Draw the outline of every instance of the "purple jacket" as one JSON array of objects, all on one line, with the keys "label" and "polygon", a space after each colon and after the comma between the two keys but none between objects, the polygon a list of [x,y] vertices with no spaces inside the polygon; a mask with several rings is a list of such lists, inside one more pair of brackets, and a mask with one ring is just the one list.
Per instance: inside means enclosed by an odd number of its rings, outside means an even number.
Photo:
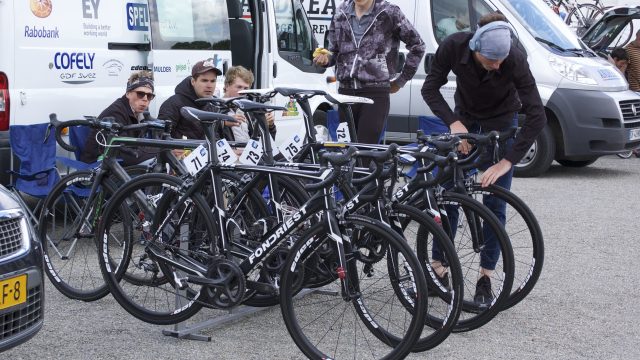
[{"label": "purple jacket", "polygon": [[[355,42],[349,16],[349,10],[353,5],[353,0],[345,0],[336,11],[328,31],[329,49],[333,54],[327,67],[336,65],[336,76],[342,87],[352,83],[352,79],[357,79],[362,86],[388,87],[390,81],[394,80],[401,87],[413,77],[425,52],[425,45],[417,31],[401,11],[399,7],[384,0],[375,0],[373,11],[374,21],[364,34],[359,44]],[[396,72],[400,40],[405,43],[409,52],[400,76]]]}]

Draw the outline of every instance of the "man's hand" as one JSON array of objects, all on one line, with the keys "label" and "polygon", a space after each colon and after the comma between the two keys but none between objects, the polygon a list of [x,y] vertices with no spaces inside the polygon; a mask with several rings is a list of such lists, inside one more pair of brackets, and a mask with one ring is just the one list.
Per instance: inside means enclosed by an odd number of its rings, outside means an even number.
[{"label": "man's hand", "polygon": [[269,127],[272,127],[274,124],[275,116],[273,112],[270,112],[266,113],[266,120]]},{"label": "man's hand", "polygon": [[390,84],[390,93],[393,94],[399,91],[402,88],[394,81],[393,80]]},{"label": "man's hand", "polygon": [[236,119],[239,122],[235,123],[225,121],[224,124],[225,127],[229,127],[240,126],[241,124],[246,122],[246,118],[241,114],[235,114],[231,116]]},{"label": "man's hand", "polygon": [[[468,133],[468,130],[460,120],[456,121],[450,125],[450,130],[451,134],[455,134]],[[458,151],[459,151],[463,154],[467,155],[471,150],[472,146],[468,142],[467,140],[463,139],[459,145],[458,147]]]},{"label": "man's hand", "polygon": [[510,171],[512,167],[512,163],[506,159],[502,159],[497,163],[490,167],[482,174],[481,181],[481,187],[487,187],[495,183],[500,177],[504,175]]}]

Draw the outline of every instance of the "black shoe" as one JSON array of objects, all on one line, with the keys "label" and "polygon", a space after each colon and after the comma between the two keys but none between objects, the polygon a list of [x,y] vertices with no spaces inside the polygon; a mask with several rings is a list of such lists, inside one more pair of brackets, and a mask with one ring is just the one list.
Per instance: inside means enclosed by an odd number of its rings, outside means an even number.
[{"label": "black shoe", "polygon": [[474,299],[475,304],[481,308],[488,308],[491,304],[494,298],[493,296],[490,277],[484,275],[477,281],[475,294]]},{"label": "black shoe", "polygon": [[[436,274],[435,275],[437,279],[437,281],[441,284],[433,284],[430,282],[428,282],[428,296],[432,297],[437,296],[438,296],[438,290],[441,292],[447,292],[451,291],[451,287],[449,282],[449,278],[447,273],[445,273],[443,277],[441,277]],[[445,290],[442,289],[443,286]]]}]

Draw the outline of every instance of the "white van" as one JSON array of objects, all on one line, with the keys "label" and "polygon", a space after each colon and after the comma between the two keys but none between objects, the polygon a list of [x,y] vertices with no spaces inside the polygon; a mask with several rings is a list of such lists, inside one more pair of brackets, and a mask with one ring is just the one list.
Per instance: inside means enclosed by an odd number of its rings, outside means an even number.
[{"label": "white van", "polygon": [[[391,98],[391,107],[386,136],[386,141],[410,141],[415,137],[418,116],[433,115],[422,98],[420,91],[429,69],[430,62],[441,40],[437,35],[439,21],[451,22],[458,13],[468,14],[468,23],[460,26],[462,30],[474,30],[480,16],[490,12],[499,11],[506,16],[517,32],[516,44],[526,55],[546,109],[548,124],[516,169],[516,174],[522,176],[536,176],[546,171],[554,159],[566,166],[575,167],[587,166],[603,155],[616,153],[624,149],[628,149],[640,143],[640,95],[629,91],[625,80],[611,65],[591,51],[582,42],[543,1],[535,0],[390,0],[392,4],[397,4],[418,30],[426,44],[427,54],[413,80]],[[450,74],[450,81],[440,89],[449,104],[453,109],[456,84],[454,74]],[[322,22],[329,23],[332,14],[320,15],[324,19],[312,20],[313,27],[319,29]],[[308,10],[311,2],[305,1]]]},{"label": "white van", "polygon": [[[217,66],[224,71],[230,66],[239,64],[251,69],[256,75],[255,87],[285,86],[307,88],[328,89],[326,69],[313,66],[311,55],[316,45],[308,19],[299,0],[108,0],[0,0],[0,120],[0,183],[9,183],[5,171],[10,163],[9,126],[48,122],[48,114],[54,112],[62,119],[72,119],[87,115],[97,115],[114,100],[124,94],[127,79],[132,71],[147,69],[154,71],[157,96],[149,110],[155,116],[161,103],[173,93],[176,85],[190,73],[192,65],[201,59],[214,58]],[[278,129],[277,144],[295,133],[302,135],[302,112],[286,98],[276,98],[279,104],[289,106],[289,111],[276,115]],[[312,110],[329,108],[329,104],[321,104],[319,99],[312,99]],[[223,80],[220,76],[218,87],[221,92]]]}]

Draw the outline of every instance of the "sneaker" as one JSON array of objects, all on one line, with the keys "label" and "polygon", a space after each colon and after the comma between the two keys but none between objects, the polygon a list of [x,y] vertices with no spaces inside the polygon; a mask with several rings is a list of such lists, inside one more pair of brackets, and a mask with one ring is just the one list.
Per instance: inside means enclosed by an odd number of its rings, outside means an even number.
[{"label": "sneaker", "polygon": [[[451,290],[448,274],[446,272],[443,277],[441,277],[436,274],[437,281],[439,282],[441,286],[445,288],[447,292]],[[433,286],[429,281],[428,284],[428,296],[432,297],[437,296],[438,296],[438,293],[436,289],[437,285],[433,284]],[[442,291],[442,289],[439,290]]]},{"label": "sneaker", "polygon": [[494,298],[492,292],[491,281],[488,276],[484,275],[477,281],[475,294],[474,299],[474,303],[481,308],[488,308],[491,304]]}]

